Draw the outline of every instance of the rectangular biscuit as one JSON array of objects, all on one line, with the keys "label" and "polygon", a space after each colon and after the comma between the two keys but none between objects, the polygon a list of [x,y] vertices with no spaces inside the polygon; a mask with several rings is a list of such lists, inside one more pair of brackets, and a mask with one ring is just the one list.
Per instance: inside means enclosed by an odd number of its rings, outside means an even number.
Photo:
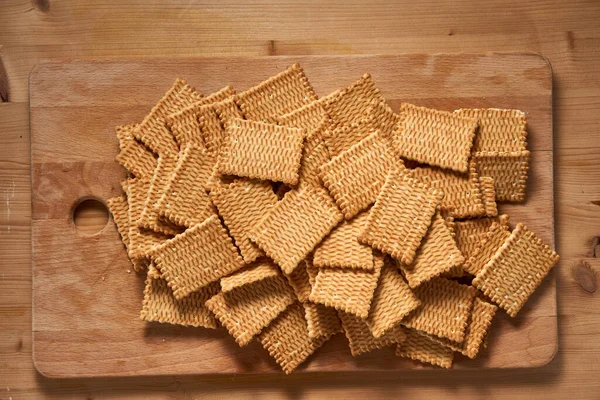
[{"label": "rectangular biscuit", "polygon": [[328,307],[322,304],[314,303],[308,301],[303,303],[308,329],[308,336],[314,339],[321,338],[327,339],[334,335],[343,331],[340,318],[339,320],[338,311],[334,308]]},{"label": "rectangular biscuit", "polygon": [[319,269],[309,298],[310,302],[319,303],[356,316],[360,318],[367,318],[372,302],[374,292],[378,282],[383,264],[383,255],[375,256],[374,267],[372,271],[344,268],[325,268]]},{"label": "rectangular biscuit", "polygon": [[229,292],[222,292],[208,300],[205,304],[234,338],[240,347],[245,346],[291,304],[295,301],[293,293],[283,277],[279,277],[260,281],[250,285],[246,285],[236,288]]},{"label": "rectangular biscuit", "polygon": [[160,156],[167,155],[176,155],[178,151],[178,146],[172,133],[166,124],[165,119],[168,115],[188,106],[202,99],[203,95],[197,92],[183,80],[178,78],[173,85],[151,110],[151,111],[137,127],[133,131],[134,136],[156,154]]},{"label": "rectangular biscuit", "polygon": [[525,149],[527,145],[527,132],[526,128],[527,122],[527,115],[522,111],[511,109],[497,109],[490,108],[486,109],[461,109],[454,111],[458,115],[477,119],[479,127],[473,146],[473,151],[497,151],[501,152],[520,151]]},{"label": "rectangular biscuit", "polygon": [[175,299],[166,281],[160,277],[156,278],[150,275],[150,271],[145,282],[144,296],[140,318],[145,321],[154,322],[167,323],[186,326],[201,327],[212,329],[216,329],[218,326],[217,320],[213,314],[204,304],[207,300],[217,294],[219,290],[219,284],[216,282],[192,293],[184,299],[180,300]]},{"label": "rectangular biscuit", "polygon": [[434,278],[422,284],[414,290],[414,294],[421,302],[421,306],[402,321],[402,325],[442,338],[446,338],[456,342],[462,342],[464,339],[468,320],[477,291],[471,286],[462,285],[457,282],[443,278]]},{"label": "rectangular biscuit", "polygon": [[319,268],[326,267],[355,268],[369,270],[373,270],[373,252],[372,248],[358,242],[358,236],[367,224],[368,212],[365,211],[350,220],[345,220],[330,232],[330,234],[317,246],[314,252],[313,262],[314,266]]},{"label": "rectangular biscuit", "polygon": [[265,253],[257,245],[250,240],[250,231],[270,210],[277,202],[277,198],[268,182],[253,180],[239,179],[230,184],[217,186],[211,191],[210,196],[218,210],[241,253],[246,263],[250,263]]},{"label": "rectangular biscuit", "polygon": [[480,273],[483,268],[490,260],[496,252],[508,238],[510,236],[510,232],[507,226],[494,222],[475,248],[473,252],[463,265],[463,269],[474,276]]},{"label": "rectangular biscuit", "polygon": [[340,311],[339,314],[345,334],[349,342],[351,353],[354,356],[370,352],[374,350],[395,345],[403,342],[406,336],[403,329],[398,325],[387,331],[384,335],[377,338],[373,336],[366,321],[354,315],[346,313]]},{"label": "rectangular biscuit", "polygon": [[286,193],[284,198],[271,208],[270,212],[251,230],[250,235],[251,240],[258,244],[260,248],[280,266],[285,274],[290,274],[296,267],[335,226],[344,218],[327,192],[323,189],[306,186]]},{"label": "rectangular biscuit", "polygon": [[183,233],[155,248],[151,254],[151,258],[172,289],[175,297],[180,300],[193,292],[238,270],[244,265],[243,261],[227,232],[217,216],[212,216],[202,223],[189,228]]},{"label": "rectangular biscuit", "polygon": [[387,175],[391,169],[403,167],[401,161],[394,158],[381,139],[376,131],[367,137],[321,167],[321,177],[325,186],[333,196],[337,205],[342,211],[346,219],[350,219],[373,203],[374,203],[385,181]]},{"label": "rectangular biscuit", "polygon": [[493,222],[497,222],[504,226],[508,226],[509,220],[509,215],[503,214],[498,217],[490,218],[479,218],[461,221],[457,221],[453,222],[453,235],[458,248],[461,252],[466,260],[472,255],[474,251],[489,229]]},{"label": "rectangular biscuit", "polygon": [[363,118],[366,109],[372,104],[373,100],[384,101],[384,100],[374,83],[370,74],[366,73],[357,81],[346,88],[335,92],[323,98],[323,108],[332,121],[332,129],[345,125],[349,125]]},{"label": "rectangular biscuit", "polygon": [[296,63],[287,69],[259,84],[238,95],[237,100],[238,105],[245,117],[250,120],[261,121],[269,123],[276,123],[278,118],[314,101],[318,99],[304,72],[300,64]]},{"label": "rectangular biscuit", "polygon": [[217,162],[217,169],[221,174],[275,181],[292,185],[296,185],[298,181],[300,164],[305,134],[303,130],[259,122],[238,119],[233,121],[226,131],[227,136],[220,150]]},{"label": "rectangular biscuit", "polygon": [[137,221],[137,225],[142,228],[170,235],[175,235],[182,232],[183,228],[175,225],[168,221],[161,220],[157,205],[164,193],[168,183],[175,168],[177,163],[177,156],[169,155],[159,157],[157,166],[145,196],[143,209]]},{"label": "rectangular biscuit", "polygon": [[402,170],[396,170],[389,174],[378,196],[375,204],[370,211],[366,226],[359,236],[359,241],[390,255],[405,264],[411,264],[415,258],[416,252],[431,223],[435,212],[443,195],[441,192],[411,178]]},{"label": "rectangular biscuit", "polygon": [[227,86],[193,103],[188,106],[171,113],[165,117],[166,124],[170,129],[180,148],[184,148],[190,142],[200,145],[204,145],[201,127],[199,120],[199,115],[200,111],[204,106],[225,100],[236,94],[235,91],[231,86]]},{"label": "rectangular biscuit", "polygon": [[434,336],[428,336],[432,339],[443,345],[472,359],[476,357],[486,337],[493,318],[498,308],[498,307],[483,300],[476,297],[474,302],[473,309],[467,327],[464,340],[460,344],[446,339],[441,339]]},{"label": "rectangular biscuit", "polygon": [[191,227],[205,220],[216,213],[213,203],[204,189],[212,172],[213,165],[205,149],[191,142],[186,145],[181,154],[159,200],[156,205],[159,215],[177,226]]},{"label": "rectangular biscuit", "polygon": [[245,266],[241,269],[228,276],[221,278],[220,283],[222,292],[230,292],[235,289],[245,285],[247,285],[264,280],[281,276],[281,273],[277,265],[266,259],[258,260]]},{"label": "rectangular biscuit", "polygon": [[393,145],[398,155],[402,157],[431,165],[454,170],[458,172],[467,172],[469,159],[477,125],[477,119],[464,117],[454,113],[421,107],[406,103],[402,103],[399,111],[400,119],[393,135]]},{"label": "rectangular biscuit", "polygon": [[320,338],[314,339],[308,336],[307,322],[304,316],[304,311],[301,304],[297,303],[291,305],[274,320],[272,324],[265,328],[258,338],[263,346],[281,367],[286,374],[290,374],[294,370],[310,356],[317,349],[324,343],[325,338]]},{"label": "rectangular biscuit", "polygon": [[157,161],[153,153],[147,149],[144,145],[135,139],[132,133],[137,125],[122,125],[115,128],[119,143],[120,151],[115,160],[136,177],[144,177],[151,178],[157,165]]},{"label": "rectangular biscuit", "polygon": [[399,324],[402,319],[411,312],[420,306],[420,301],[412,292],[393,262],[386,257],[377,288],[375,290],[368,317],[366,321],[369,328],[375,338],[379,338]]},{"label": "rectangular biscuit", "polygon": [[413,263],[409,264],[399,263],[399,266],[408,282],[410,288],[415,288],[424,282],[448,272],[462,265],[465,259],[458,248],[444,220],[439,214],[435,215],[430,227],[417,250]]},{"label": "rectangular biscuit", "polygon": [[527,150],[512,152],[487,152],[481,151],[472,153],[472,158],[476,165],[477,171],[480,176],[488,176],[494,179],[494,185],[496,201],[521,202],[525,200],[526,190],[526,184],[528,176],[530,152]]},{"label": "rectangular biscuit", "polygon": [[515,317],[528,299],[551,269],[559,260],[558,254],[545,245],[540,239],[523,224],[519,223],[511,234],[473,280],[472,284],[480,290],[495,303],[505,310],[511,317]]},{"label": "rectangular biscuit", "polygon": [[406,338],[401,344],[396,347],[396,355],[418,361],[446,368],[451,368],[454,354],[451,349],[439,343],[431,338],[412,330],[406,330]]},{"label": "rectangular biscuit", "polygon": [[435,167],[418,167],[410,171],[413,177],[429,186],[442,192],[444,195],[440,202],[440,210],[446,214],[458,219],[479,217],[486,216],[486,207],[482,193],[481,183],[475,167],[475,163],[470,163],[468,173],[464,174],[449,170],[446,170]]}]

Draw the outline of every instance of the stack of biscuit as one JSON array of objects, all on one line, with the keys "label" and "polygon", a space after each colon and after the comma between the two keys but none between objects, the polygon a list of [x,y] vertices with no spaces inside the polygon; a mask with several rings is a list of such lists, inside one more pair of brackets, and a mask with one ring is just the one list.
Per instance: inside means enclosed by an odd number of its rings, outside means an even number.
[{"label": "stack of biscuit", "polygon": [[205,97],[179,78],[140,123],[116,127],[120,150],[116,160],[129,172],[122,184],[124,195],[107,201],[134,269],[146,276],[141,316],[142,320],[214,329],[223,326],[241,347],[257,339],[287,374],[291,372],[334,335],[344,333],[353,356],[390,346],[397,355],[447,368],[451,367],[455,352],[474,359],[480,351],[498,307],[514,317],[557,261],[559,256],[519,222],[511,231],[507,215],[498,215],[497,201],[524,201],[529,158],[526,148],[526,115],[519,110],[465,109],[449,112],[404,103],[395,111],[387,103],[368,73],[349,86],[319,99],[298,63],[240,94],[229,86]]}]

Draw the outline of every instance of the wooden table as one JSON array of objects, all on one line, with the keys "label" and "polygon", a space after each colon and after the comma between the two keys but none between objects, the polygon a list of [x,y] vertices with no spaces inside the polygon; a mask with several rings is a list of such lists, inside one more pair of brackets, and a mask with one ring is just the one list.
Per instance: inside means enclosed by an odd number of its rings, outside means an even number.
[{"label": "wooden table", "polygon": [[[200,6],[178,5],[174,2],[108,1],[93,4],[83,1],[5,1],[0,8],[0,91],[0,107],[0,307],[0,399],[47,398],[167,398],[230,397],[234,398],[305,397],[386,397],[475,398],[500,396],[514,398],[598,398],[600,394],[600,290],[595,290],[600,263],[600,225],[600,145],[598,141],[600,120],[600,3],[593,0],[575,6],[562,2],[477,2],[470,0],[432,2],[426,5],[413,2],[378,2],[370,5],[341,2],[319,7],[311,4],[268,1],[250,7],[221,1]],[[85,380],[50,380],[38,375],[31,361],[30,180],[27,74],[36,63],[49,58],[139,56],[264,55],[435,52],[484,52],[489,51],[534,51],[548,57],[554,68],[554,100],[556,228],[557,249],[562,256],[557,273],[560,348],[553,362],[544,368],[525,370],[472,371],[424,371],[379,374],[310,374],[286,376],[179,377]]]}]

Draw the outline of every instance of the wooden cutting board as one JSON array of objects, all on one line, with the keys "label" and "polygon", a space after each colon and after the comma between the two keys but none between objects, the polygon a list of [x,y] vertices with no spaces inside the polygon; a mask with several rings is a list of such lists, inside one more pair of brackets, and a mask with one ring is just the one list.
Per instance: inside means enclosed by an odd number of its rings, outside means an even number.
[{"label": "wooden cutting board", "polygon": [[[42,374],[53,377],[116,376],[182,374],[280,373],[280,369],[257,342],[240,349],[222,328],[218,331],[144,322],[139,319],[144,276],[133,273],[112,218],[100,233],[89,236],[76,231],[73,221],[73,207],[84,198],[107,199],[120,194],[119,183],[126,171],[113,160],[119,149],[113,126],[139,122],[179,75],[206,95],[230,83],[240,92],[299,61],[318,95],[325,95],[356,80],[368,71],[394,110],[403,101],[448,110],[466,107],[516,108],[529,113],[528,142],[532,154],[526,203],[501,205],[500,212],[510,213],[512,225],[522,220],[548,244],[554,246],[552,122],[552,72],[547,60],[536,54],[431,54],[384,56],[321,56],[234,58],[155,59],[51,62],[38,65],[30,75],[31,164],[32,170],[33,328],[34,363]],[[487,347],[475,361],[456,355],[454,368],[504,368],[544,366],[557,352],[556,282],[552,272],[514,320],[499,311]],[[355,358],[350,356],[345,337],[338,334],[296,371],[368,371],[415,369],[422,365],[395,356],[392,349],[383,349]]]}]

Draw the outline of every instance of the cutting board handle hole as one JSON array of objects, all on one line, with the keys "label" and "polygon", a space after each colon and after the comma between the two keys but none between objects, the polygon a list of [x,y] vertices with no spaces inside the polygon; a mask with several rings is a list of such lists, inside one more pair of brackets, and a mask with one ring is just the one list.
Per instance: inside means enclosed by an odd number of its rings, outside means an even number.
[{"label": "cutting board handle hole", "polygon": [[78,233],[79,233],[85,236],[91,236],[99,234],[107,225],[109,218],[109,212],[105,203],[101,200],[97,198],[88,196],[77,200],[72,209],[72,221]]}]

